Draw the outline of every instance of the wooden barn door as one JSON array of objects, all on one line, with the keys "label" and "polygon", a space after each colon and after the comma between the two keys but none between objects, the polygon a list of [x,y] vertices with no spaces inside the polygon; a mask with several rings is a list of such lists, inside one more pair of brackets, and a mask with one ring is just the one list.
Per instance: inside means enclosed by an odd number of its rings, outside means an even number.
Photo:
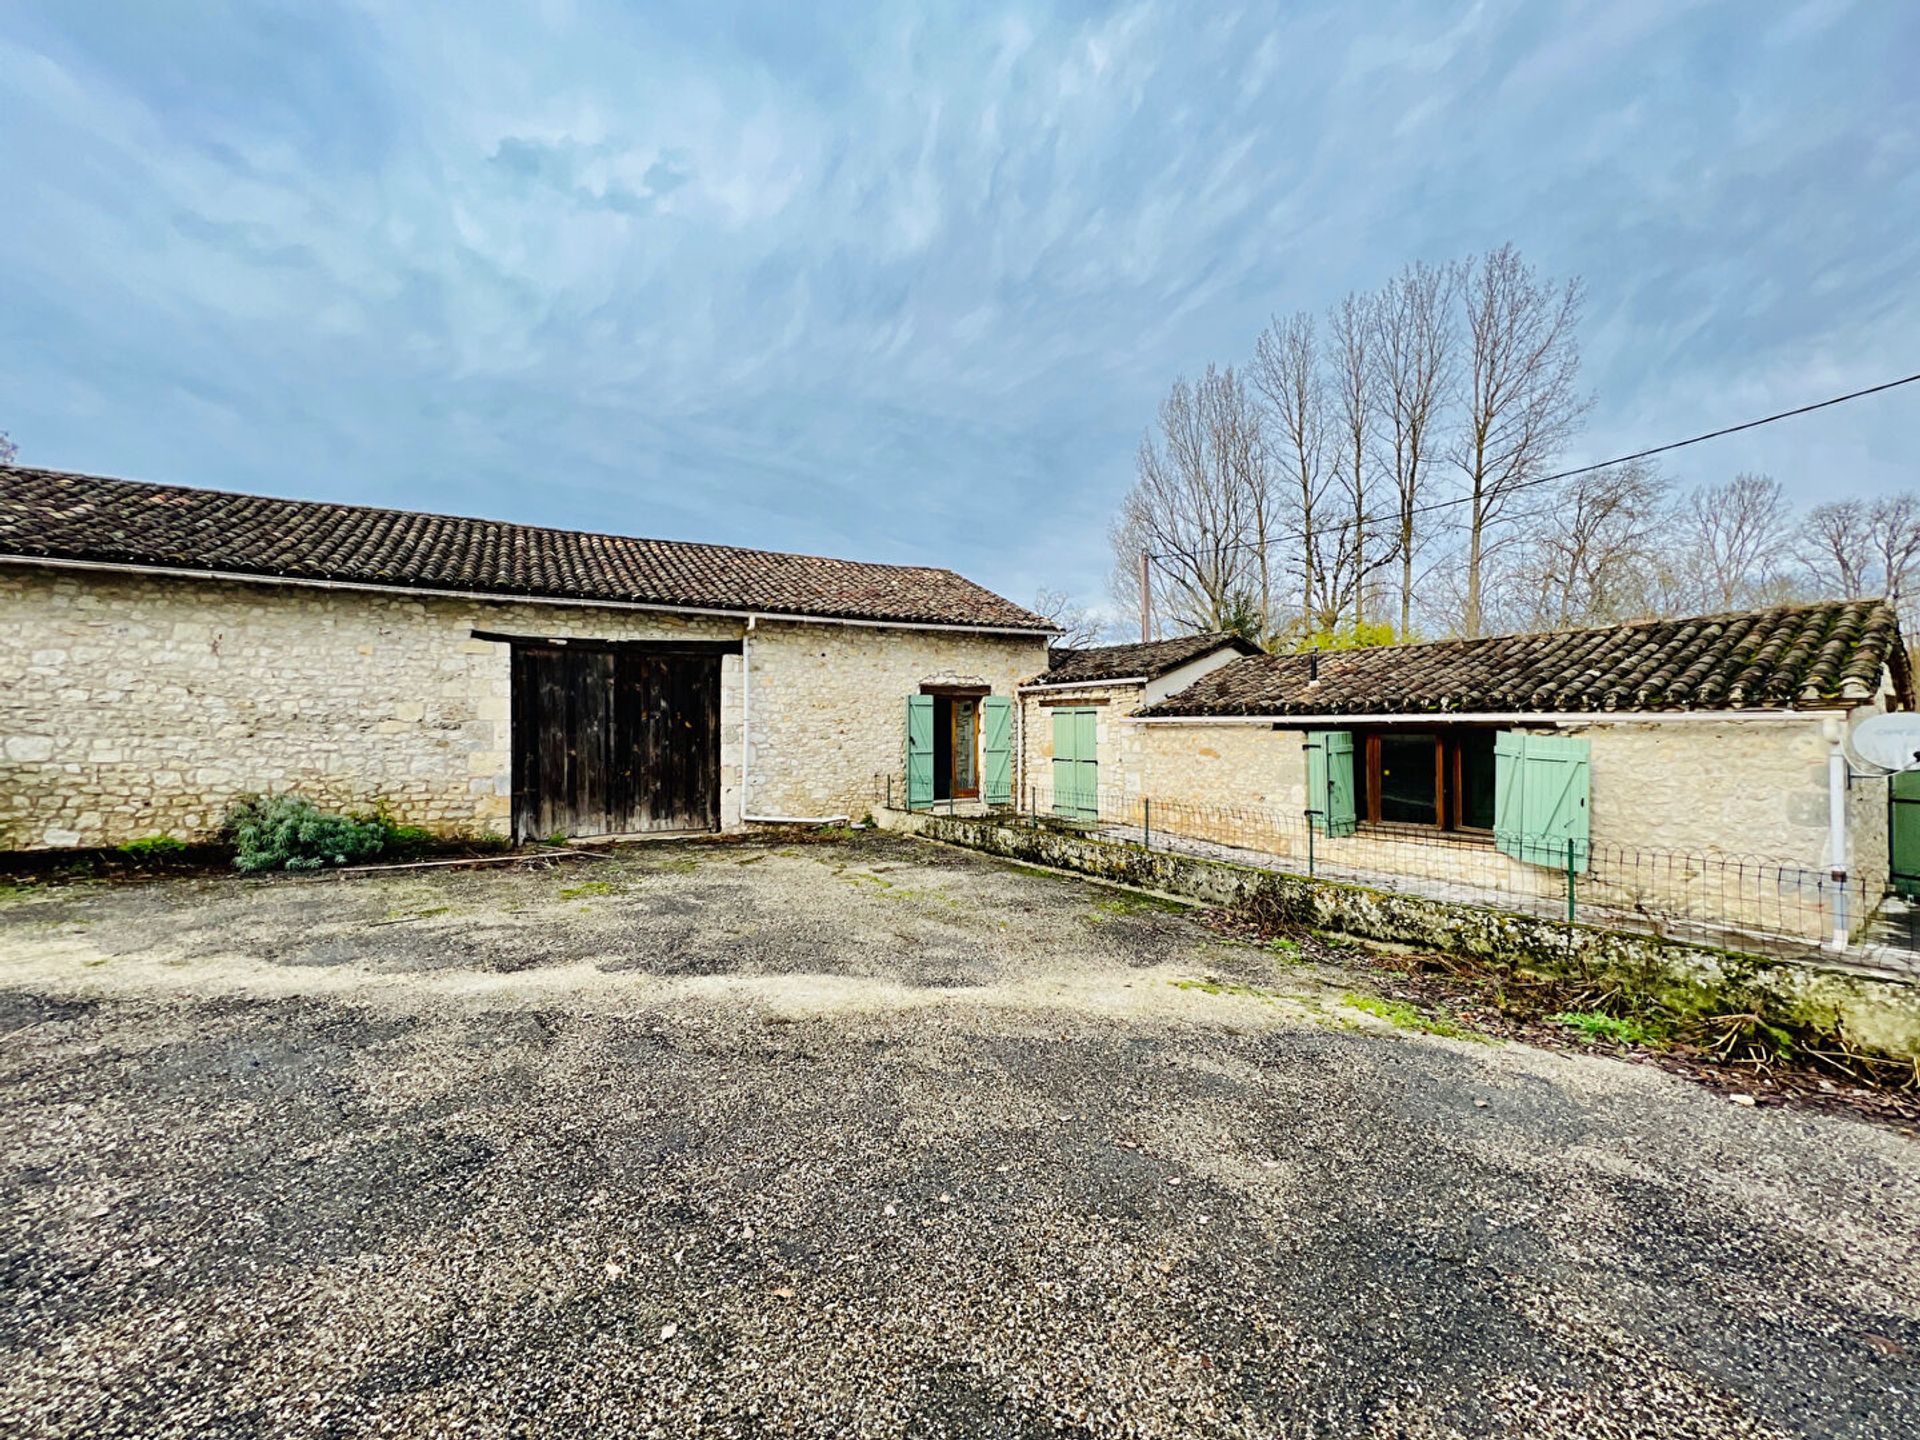
[{"label": "wooden barn door", "polygon": [[519,840],[713,830],[719,826],[719,655],[608,647],[515,645],[512,670],[514,829]]}]

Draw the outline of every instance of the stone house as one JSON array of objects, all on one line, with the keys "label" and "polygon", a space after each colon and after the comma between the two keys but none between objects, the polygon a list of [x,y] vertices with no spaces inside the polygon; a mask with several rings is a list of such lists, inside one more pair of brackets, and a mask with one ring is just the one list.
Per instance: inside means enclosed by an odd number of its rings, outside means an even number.
[{"label": "stone house", "polygon": [[1004,725],[1019,684],[1044,664],[1050,623],[949,571],[596,534],[394,510],[271,498],[0,466],[0,850],[109,846],[154,833],[209,838],[240,795],[293,790],[333,807],[382,807],[398,821],[437,830],[535,837],[730,830],[755,822],[859,817],[874,801],[874,777],[899,769],[907,717],[942,715],[947,783],[1011,783],[1010,762],[990,763],[987,722]]},{"label": "stone house", "polygon": [[1712,911],[1763,928],[1801,932],[1865,919],[1831,913],[1835,874],[1872,901],[1889,873],[1887,784],[1849,769],[1845,741],[1858,719],[1914,705],[1913,679],[1892,607],[1865,599],[1551,633],[1237,659],[1121,721],[1107,779],[1122,803],[1116,817],[1140,824],[1138,800],[1152,799],[1154,827],[1289,856],[1315,845],[1317,865],[1334,873],[1418,876],[1437,884],[1552,899],[1570,869],[1593,899],[1675,915]]},{"label": "stone house", "polygon": [[1101,787],[1128,773],[1120,766],[1121,719],[1182,691],[1231,661],[1258,653],[1257,647],[1240,637],[1221,633],[1201,633],[1156,641],[1081,648],[1055,647],[1048,652],[1048,668],[1020,685],[1021,774],[1028,804],[1072,818],[1091,818],[1099,812]]}]

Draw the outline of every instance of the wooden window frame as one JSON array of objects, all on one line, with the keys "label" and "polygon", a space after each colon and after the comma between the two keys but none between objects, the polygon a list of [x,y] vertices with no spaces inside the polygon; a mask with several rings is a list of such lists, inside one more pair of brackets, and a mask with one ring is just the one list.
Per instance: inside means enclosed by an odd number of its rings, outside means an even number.
[{"label": "wooden window frame", "polygon": [[1492,828],[1468,826],[1463,821],[1465,793],[1464,756],[1459,737],[1468,732],[1494,732],[1498,727],[1438,723],[1433,726],[1435,822],[1381,820],[1382,759],[1381,740],[1388,735],[1409,733],[1399,727],[1353,727],[1356,766],[1364,767],[1366,804],[1357,821],[1371,828],[1435,831],[1491,840]]}]

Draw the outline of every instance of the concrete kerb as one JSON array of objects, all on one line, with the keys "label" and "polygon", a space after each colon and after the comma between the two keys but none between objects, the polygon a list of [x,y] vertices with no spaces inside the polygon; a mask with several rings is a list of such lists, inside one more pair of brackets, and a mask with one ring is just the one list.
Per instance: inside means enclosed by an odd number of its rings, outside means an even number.
[{"label": "concrete kerb", "polygon": [[1711,949],[1580,924],[1570,925],[1507,912],[1237,865],[1228,861],[1157,851],[1086,837],[1066,828],[1008,823],[994,816],[951,816],[875,809],[880,827],[1030,864],[1210,905],[1233,905],[1263,899],[1306,928],[1508,963],[1539,973],[1605,979],[1679,1012],[1745,1010],[1773,1023],[1836,1031],[1856,1048],[1910,1061],[1920,1057],[1920,988],[1903,981],[1739,952]]}]

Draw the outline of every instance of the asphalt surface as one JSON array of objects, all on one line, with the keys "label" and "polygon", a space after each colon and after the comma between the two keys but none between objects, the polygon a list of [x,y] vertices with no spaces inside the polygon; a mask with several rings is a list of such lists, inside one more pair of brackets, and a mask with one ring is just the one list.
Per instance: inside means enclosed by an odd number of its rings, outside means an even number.
[{"label": "asphalt surface", "polygon": [[1920,1434],[1920,1153],[1910,1139],[1843,1117],[1739,1105],[1646,1065],[1400,1031],[1341,1003],[1366,980],[1220,940],[1188,917],[1098,887],[911,842],[871,837],[831,846],[661,846],[539,872],[417,871],[350,880],[200,880],[36,891],[0,901],[0,1433],[23,1436],[1039,1436],[1896,1436]]}]

